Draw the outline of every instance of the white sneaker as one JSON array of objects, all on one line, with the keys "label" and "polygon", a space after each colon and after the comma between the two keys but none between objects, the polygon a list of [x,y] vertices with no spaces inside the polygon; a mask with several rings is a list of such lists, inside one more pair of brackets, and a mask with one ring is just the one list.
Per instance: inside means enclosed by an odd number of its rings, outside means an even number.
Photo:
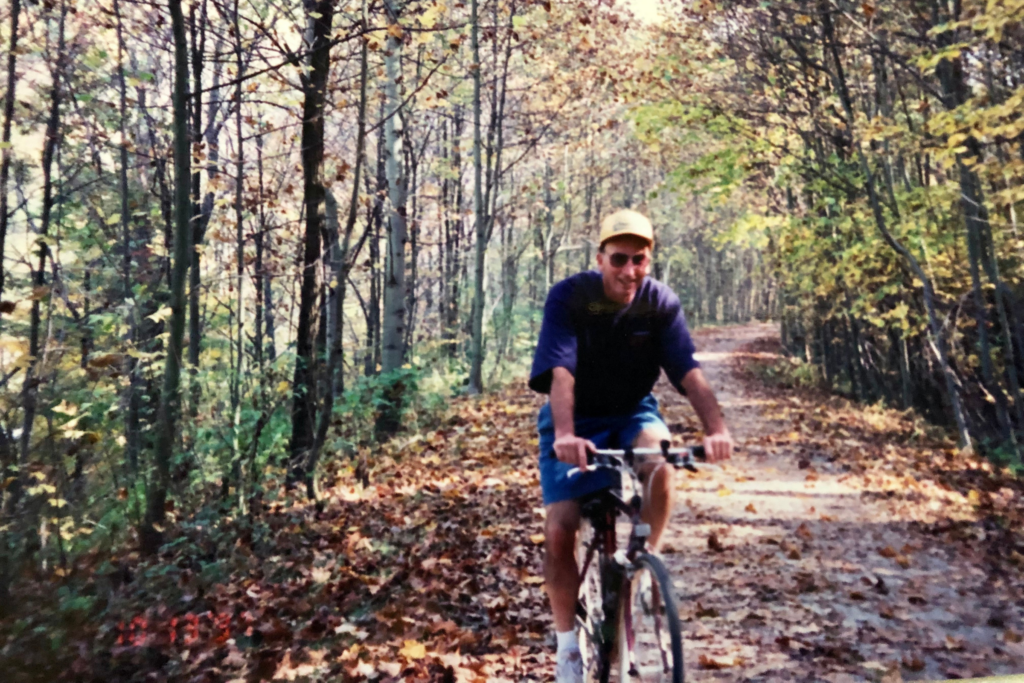
[{"label": "white sneaker", "polygon": [[578,649],[572,649],[559,652],[557,656],[556,673],[556,683],[584,683],[582,655]]}]

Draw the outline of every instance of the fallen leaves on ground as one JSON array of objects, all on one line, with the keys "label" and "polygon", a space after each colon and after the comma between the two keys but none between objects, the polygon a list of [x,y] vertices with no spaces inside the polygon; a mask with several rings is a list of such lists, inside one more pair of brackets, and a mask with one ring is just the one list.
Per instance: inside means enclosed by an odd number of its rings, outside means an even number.
[{"label": "fallen leaves on ground", "polygon": [[731,660],[720,660],[702,654],[699,658],[699,664],[702,669],[715,670],[725,669],[734,666],[734,662]]},{"label": "fallen leaves on ground", "polygon": [[[678,485],[683,526],[669,540],[689,544],[665,559],[682,595],[688,666],[697,680],[814,680],[839,681],[943,678],[949,672],[977,676],[1024,671],[1024,645],[1011,641],[1024,631],[1024,610],[1015,597],[1023,561],[1024,500],[1020,483],[983,460],[958,452],[945,434],[912,414],[862,405],[820,391],[765,385],[749,365],[779,356],[776,338],[740,348],[721,330],[715,356],[733,356],[733,375],[719,375],[712,380],[743,449],[727,466],[682,479]],[[667,389],[659,397],[670,423],[685,422],[687,413]]]},{"label": "fallen leaves on ground", "polygon": [[539,400],[522,386],[484,399],[457,399],[443,430],[395,441],[374,452],[363,452],[369,485],[364,487],[347,462],[327,463],[321,512],[296,494],[268,500],[254,522],[225,515],[183,525],[155,562],[145,563],[129,552],[116,560],[131,565],[136,580],[110,595],[106,621],[88,626],[70,650],[74,663],[64,671],[62,680],[142,680],[148,674],[171,680],[449,680],[453,681],[528,680],[546,670],[551,622],[540,573],[543,536],[534,423]]},{"label": "fallen leaves on ground", "polygon": [[[441,427],[360,453],[356,463],[327,458],[323,510],[270,490],[252,521],[225,508],[182,524],[158,560],[144,563],[130,551],[114,551],[89,585],[103,599],[101,616],[75,626],[71,640],[43,654],[58,673],[49,680],[102,681],[157,680],[207,681],[309,680],[471,682],[549,680],[552,673],[551,623],[541,572],[543,513],[536,470],[535,397],[521,386],[481,399],[458,399]],[[1019,482],[961,453],[920,420],[818,393],[775,389],[748,378],[742,394],[764,406],[757,419],[765,429],[745,444],[744,457],[757,464],[756,477],[734,468],[678,477],[682,486],[705,487],[708,499],[737,513],[727,519],[694,500],[679,501],[680,529],[687,531],[662,548],[677,589],[691,663],[707,677],[816,680],[897,680],[901,672],[935,678],[950,672],[971,676],[1024,658],[1020,609],[1006,596],[1024,564],[1024,498]],[[773,497],[757,490],[782,475],[772,469],[784,458],[793,472],[790,516],[775,516]],[[856,492],[856,500],[841,512],[829,507],[831,486],[838,481]],[[913,577],[947,567],[940,585]],[[682,416],[667,414],[677,433],[692,433]],[[853,508],[876,511],[869,524],[848,514]],[[972,636],[983,631],[992,637],[984,650]],[[972,621],[965,635],[955,631],[955,620]]]}]

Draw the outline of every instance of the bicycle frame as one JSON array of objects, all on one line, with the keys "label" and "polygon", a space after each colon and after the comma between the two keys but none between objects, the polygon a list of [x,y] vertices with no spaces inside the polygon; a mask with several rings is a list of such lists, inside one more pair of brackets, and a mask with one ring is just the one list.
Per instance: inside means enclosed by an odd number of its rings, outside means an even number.
[{"label": "bicycle frame", "polygon": [[[640,518],[642,498],[635,492],[627,502],[616,490],[603,490],[581,503],[581,516],[589,521],[594,531],[594,536],[586,548],[584,561],[579,570],[580,576],[584,575],[596,558],[603,559],[602,566],[598,567],[601,578],[601,596],[602,608],[605,618],[603,625],[601,646],[604,666],[610,667],[612,651],[617,643],[620,648],[620,667],[625,667],[626,654],[633,650],[635,640],[630,603],[628,593],[621,590],[623,583],[632,579],[633,564],[637,556],[643,552],[649,528]],[[631,521],[631,531],[628,545],[624,554],[618,551],[616,524],[619,514],[625,514]],[[607,672],[602,672],[601,679],[606,680]]]},{"label": "bicycle frame", "polygon": [[600,603],[603,616],[600,631],[592,633],[600,652],[601,669],[597,673],[597,681],[607,681],[610,672],[611,656],[616,640],[616,629],[621,612],[620,589],[627,569],[616,561],[617,542],[616,535],[616,522],[619,512],[628,508],[623,500],[609,491],[602,491],[583,504],[582,514],[589,522],[593,530],[593,537],[585,547],[584,558],[579,569],[580,577],[585,576],[593,563],[601,562],[596,568],[600,578]]},{"label": "bicycle frame", "polygon": [[[667,464],[692,470],[694,457],[700,458],[704,455],[700,447],[670,450],[668,441],[662,443],[660,449],[634,449],[597,451],[593,456],[595,466],[615,469],[631,480],[633,492],[627,501],[616,488],[599,491],[581,501],[581,517],[589,522],[595,534],[586,546],[579,573],[582,578],[596,558],[600,558],[601,607],[604,615],[600,635],[601,669],[598,673],[599,680],[607,682],[611,669],[612,651],[618,645],[620,677],[624,681],[629,679],[630,658],[635,648],[635,637],[630,590],[622,591],[623,581],[629,586],[637,567],[637,559],[644,551],[651,528],[640,519],[642,498],[636,491],[640,481],[633,465],[640,465],[635,456],[661,455]],[[618,549],[616,522],[620,513],[630,518],[631,528],[628,544],[624,552]]]},{"label": "bicycle frame", "polygon": [[[588,519],[595,530],[595,537],[600,529],[603,533],[604,551],[610,558],[616,554],[615,521],[620,512],[630,518],[632,529],[625,559],[632,563],[638,554],[644,550],[644,543],[649,533],[649,527],[641,521],[640,515],[642,503],[641,497],[635,492],[639,478],[633,467],[639,464],[637,456],[662,456],[666,464],[696,472],[693,462],[694,458],[703,458],[703,447],[669,449],[669,441],[663,441],[660,448],[627,448],[623,450],[599,450],[592,454],[593,465],[598,468],[609,468],[624,473],[632,479],[634,493],[628,502],[614,489],[600,491],[581,502],[581,517]],[[580,471],[576,467],[567,474],[570,478]],[[588,561],[592,550],[588,548]],[[586,570],[582,567],[580,573]]]}]

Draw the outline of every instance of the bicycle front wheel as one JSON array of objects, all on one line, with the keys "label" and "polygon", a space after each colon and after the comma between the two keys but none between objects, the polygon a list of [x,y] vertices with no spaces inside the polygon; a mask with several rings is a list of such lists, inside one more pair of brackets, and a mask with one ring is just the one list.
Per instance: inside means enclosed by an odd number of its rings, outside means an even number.
[{"label": "bicycle front wheel", "polygon": [[610,671],[610,656],[614,630],[614,620],[605,611],[605,593],[609,590],[602,579],[602,567],[603,557],[598,548],[599,539],[595,538],[595,532],[588,520],[583,519],[577,538],[576,555],[580,576],[580,586],[576,611],[576,620],[580,647],[584,662],[584,683],[608,683]]},{"label": "bicycle front wheel", "polygon": [[682,628],[669,574],[661,560],[652,554],[643,554],[636,559],[634,576],[629,584],[625,607],[620,622],[620,680],[647,683],[684,683]]}]

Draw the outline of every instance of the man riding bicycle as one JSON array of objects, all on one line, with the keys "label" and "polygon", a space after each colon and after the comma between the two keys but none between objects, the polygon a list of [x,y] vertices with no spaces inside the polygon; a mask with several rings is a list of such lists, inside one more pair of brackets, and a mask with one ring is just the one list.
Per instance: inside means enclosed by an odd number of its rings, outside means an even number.
[{"label": "man riding bicycle", "polygon": [[[602,220],[596,271],[582,272],[554,285],[548,295],[529,383],[533,390],[550,395],[538,418],[541,484],[546,513],[545,536],[545,579],[558,638],[556,683],[582,683],[582,661],[574,623],[579,581],[574,549],[580,522],[580,497],[617,484],[617,475],[609,470],[587,470],[587,452],[601,448],[656,447],[671,436],[651,392],[662,368],[675,388],[686,395],[705,428],[704,445],[709,462],[730,457],[733,443],[714,394],[694,357],[694,348],[678,298],[667,286],[648,277],[654,233],[649,219],[634,211],[623,208]],[[656,550],[672,509],[673,470],[662,463],[648,463],[638,471],[644,488],[642,518],[651,527],[648,545]],[[583,473],[569,478],[568,471],[577,466]]]}]

